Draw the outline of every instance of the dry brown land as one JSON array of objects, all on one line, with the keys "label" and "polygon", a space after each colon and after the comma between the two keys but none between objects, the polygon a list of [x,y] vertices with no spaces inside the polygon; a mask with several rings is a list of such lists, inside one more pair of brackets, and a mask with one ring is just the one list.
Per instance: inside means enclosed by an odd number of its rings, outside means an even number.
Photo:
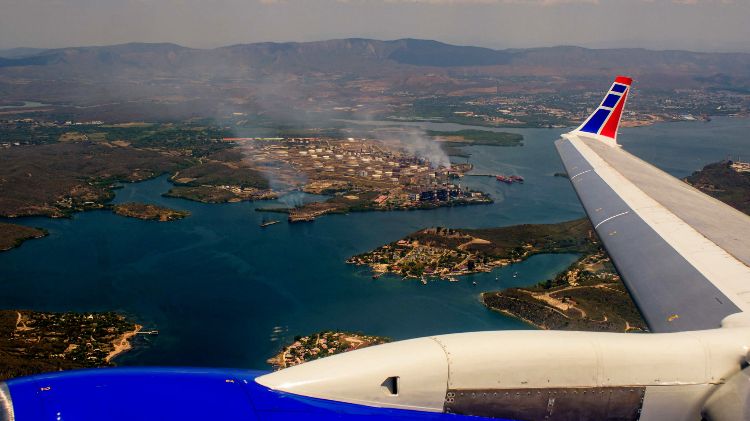
[{"label": "dry brown land", "polygon": [[491,309],[522,320],[540,329],[566,330],[607,331],[613,332],[646,331],[647,327],[605,251],[598,251],[584,256],[554,279],[531,288],[513,288],[501,291],[488,292],[482,293],[482,302]]},{"label": "dry brown land", "polygon": [[31,239],[41,238],[47,235],[47,231],[37,228],[28,227],[20,225],[4,223],[0,223],[0,251],[6,251],[19,246],[25,241]]},{"label": "dry brown land", "polygon": [[186,159],[149,150],[87,142],[72,142],[43,145],[16,147],[0,151],[0,215],[8,217],[34,215],[61,217],[77,210],[100,208],[115,195],[110,188],[115,181],[135,182],[144,180],[166,172],[170,172],[187,163]]},{"label": "dry brown land", "polygon": [[132,344],[133,333],[140,327],[115,313],[54,313],[19,310],[0,310],[0,380],[21,376],[79,368],[113,366],[112,359],[117,353],[125,352]]},{"label": "dry brown land", "polygon": [[706,165],[702,170],[694,172],[691,176],[687,177],[685,181],[707,194],[716,198],[745,213],[750,214],[750,172],[737,171],[732,165],[732,161],[723,161]]},{"label": "dry brown land", "polygon": [[141,330],[143,326],[136,324],[132,331],[122,333],[121,335],[112,342],[113,349],[108,353],[104,360],[107,364],[111,363],[114,358],[132,349],[131,341]]}]

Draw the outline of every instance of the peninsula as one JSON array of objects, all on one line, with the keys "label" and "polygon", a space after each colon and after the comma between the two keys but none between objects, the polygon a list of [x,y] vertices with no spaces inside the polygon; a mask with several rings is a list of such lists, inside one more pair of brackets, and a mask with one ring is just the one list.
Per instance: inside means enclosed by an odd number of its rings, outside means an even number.
[{"label": "peninsula", "polygon": [[346,332],[325,331],[306,336],[297,336],[292,344],[286,346],[276,355],[268,360],[268,363],[272,365],[275,369],[280,369],[296,365],[313,360],[374,345],[390,342],[389,338]]},{"label": "peninsula", "polygon": [[141,326],[128,320],[123,316],[113,312],[97,313],[56,313],[19,310],[0,310],[0,380],[39,373],[71,369],[108,366],[114,365],[113,358],[132,347],[132,338],[140,331]]},{"label": "peninsula", "polygon": [[162,222],[177,220],[187,217],[190,213],[186,211],[175,210],[151,204],[147,204],[130,202],[130,203],[117,204],[113,206],[113,211],[118,215],[145,220],[152,220]]},{"label": "peninsula", "polygon": [[31,239],[35,239],[44,237],[48,235],[47,231],[39,228],[28,227],[21,225],[5,223],[0,223],[0,252],[9,250],[19,246],[24,242]]},{"label": "peninsula", "polygon": [[552,280],[548,280],[532,287],[507,289],[502,291],[485,292],[481,294],[481,300],[488,308],[522,320],[540,329],[623,332],[648,330],[645,323],[606,253],[601,248],[584,255]]}]

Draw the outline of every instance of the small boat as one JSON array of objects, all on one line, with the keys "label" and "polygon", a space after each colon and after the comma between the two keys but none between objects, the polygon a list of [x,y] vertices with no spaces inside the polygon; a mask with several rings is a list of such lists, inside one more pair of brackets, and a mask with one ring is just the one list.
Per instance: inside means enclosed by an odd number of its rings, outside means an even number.
[{"label": "small boat", "polygon": [[280,222],[279,220],[268,220],[270,221],[265,221],[260,224],[260,227],[264,228],[268,226],[276,224]]},{"label": "small boat", "polygon": [[513,274],[513,278],[516,278],[518,276],[518,272],[514,272]]},{"label": "small boat", "polygon": [[476,281],[472,281],[472,285],[476,286],[477,284],[477,282]]}]

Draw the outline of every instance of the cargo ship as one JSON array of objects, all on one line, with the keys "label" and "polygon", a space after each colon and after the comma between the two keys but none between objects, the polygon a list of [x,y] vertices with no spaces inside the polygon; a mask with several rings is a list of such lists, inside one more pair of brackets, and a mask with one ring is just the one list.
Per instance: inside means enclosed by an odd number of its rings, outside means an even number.
[{"label": "cargo ship", "polygon": [[522,183],[524,182],[524,178],[522,176],[514,175],[507,176],[503,175],[497,175],[496,178],[497,181],[506,183],[507,184],[518,183]]}]

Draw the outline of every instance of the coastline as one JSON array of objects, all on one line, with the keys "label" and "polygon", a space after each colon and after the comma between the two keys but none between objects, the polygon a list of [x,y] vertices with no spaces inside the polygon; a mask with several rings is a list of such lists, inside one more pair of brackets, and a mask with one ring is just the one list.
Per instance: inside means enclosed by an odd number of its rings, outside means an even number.
[{"label": "coastline", "polygon": [[21,246],[25,242],[30,240],[43,238],[49,235],[48,231],[42,228],[29,227],[27,226],[17,224],[2,222],[0,219],[0,252],[8,251]]},{"label": "coastline", "polygon": [[480,300],[485,307],[491,311],[500,313],[504,315],[521,321],[539,330],[547,330],[544,326],[535,323],[529,319],[510,311],[506,309],[498,308],[491,307],[484,304],[484,295],[489,292],[484,292],[480,294]]},{"label": "coastline", "polygon": [[582,257],[554,278],[533,286],[483,292],[480,296],[480,300],[486,308],[517,319],[538,329],[555,330],[607,331],[614,332],[647,331],[647,327],[610,260],[602,250]]},{"label": "coastline", "polygon": [[113,349],[104,359],[106,363],[112,363],[112,360],[118,356],[125,353],[133,348],[131,341],[142,329],[144,327],[142,325],[136,324],[134,330],[123,333],[112,342]]}]

